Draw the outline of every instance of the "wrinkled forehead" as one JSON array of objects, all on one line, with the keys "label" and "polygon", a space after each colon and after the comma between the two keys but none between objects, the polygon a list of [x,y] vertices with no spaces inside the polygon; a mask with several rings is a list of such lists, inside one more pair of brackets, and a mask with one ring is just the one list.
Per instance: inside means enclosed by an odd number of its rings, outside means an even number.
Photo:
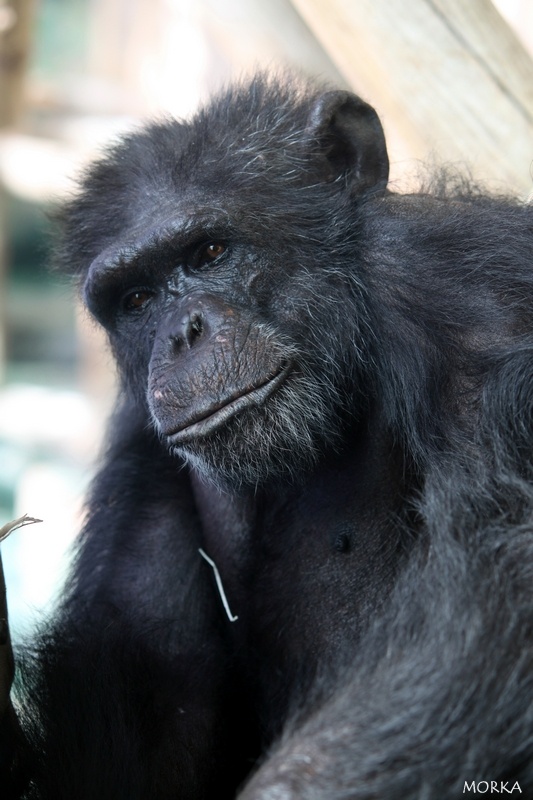
[{"label": "wrinkled forehead", "polygon": [[[124,220],[123,232],[130,237],[138,238],[146,235],[143,231],[159,231],[165,236],[173,231],[182,231],[186,237],[188,231],[203,227],[208,235],[212,226],[214,235],[223,227],[246,225],[249,219],[262,217],[264,213],[275,214],[275,207],[281,204],[288,211],[284,193],[293,191],[296,185],[295,170],[283,148],[254,151],[249,143],[198,141],[191,132],[189,141],[181,141],[179,147],[172,148],[167,140],[165,149],[146,140],[146,147],[151,149],[132,170],[132,157],[126,152],[122,155],[123,173],[119,182],[125,189],[106,205],[108,213],[113,214],[113,202]],[[303,185],[301,168],[298,175],[299,186]]]},{"label": "wrinkled forehead", "polygon": [[292,183],[306,166],[307,160],[302,141],[302,133],[299,128],[289,131],[268,127],[264,122],[239,119],[234,125],[218,126],[217,121],[206,115],[190,123],[170,122],[165,125],[149,126],[141,136],[129,138],[116,163],[127,173],[134,166],[133,172],[137,185],[144,189],[148,200],[155,190],[166,191],[183,196],[190,195],[194,189],[209,193],[260,191],[273,183],[286,181]]}]

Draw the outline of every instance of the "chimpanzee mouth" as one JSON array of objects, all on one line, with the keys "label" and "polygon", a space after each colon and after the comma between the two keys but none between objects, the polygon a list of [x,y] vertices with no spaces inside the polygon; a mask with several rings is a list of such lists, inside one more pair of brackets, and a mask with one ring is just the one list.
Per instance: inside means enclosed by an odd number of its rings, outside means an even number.
[{"label": "chimpanzee mouth", "polygon": [[230,419],[242,411],[253,406],[261,406],[285,381],[292,368],[292,362],[285,362],[273,376],[251,389],[247,389],[241,394],[207,409],[198,415],[196,419],[173,432],[166,435],[167,440],[174,446],[178,446],[202,437],[206,437],[224,425]]}]

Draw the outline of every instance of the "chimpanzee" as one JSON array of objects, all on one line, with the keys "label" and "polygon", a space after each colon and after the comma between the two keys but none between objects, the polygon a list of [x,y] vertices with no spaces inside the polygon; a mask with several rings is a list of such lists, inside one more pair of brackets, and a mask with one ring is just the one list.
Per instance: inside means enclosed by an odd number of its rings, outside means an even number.
[{"label": "chimpanzee", "polygon": [[260,75],[222,93],[188,122],[163,120],[127,136],[86,172],[79,194],[63,209],[58,261],[62,270],[76,278],[88,310],[107,331],[120,376],[120,393],[100,471],[95,480],[73,571],[56,616],[23,662],[17,706],[24,737],[11,763],[12,796],[36,800],[224,800],[444,800],[493,784],[499,791],[533,797],[533,208],[508,198],[489,196],[458,177],[441,174],[419,193],[400,196],[387,188],[388,157],[376,111],[356,96],[292,78]]}]

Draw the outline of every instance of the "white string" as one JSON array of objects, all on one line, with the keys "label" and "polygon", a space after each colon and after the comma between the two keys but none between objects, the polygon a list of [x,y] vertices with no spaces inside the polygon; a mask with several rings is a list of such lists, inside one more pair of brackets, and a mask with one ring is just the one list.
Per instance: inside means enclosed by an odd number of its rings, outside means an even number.
[{"label": "white string", "polygon": [[214,572],[217,585],[222,602],[230,622],[235,622],[239,617],[232,615],[224,590],[221,577],[215,562],[207,555],[203,549],[199,548],[199,552],[204,559],[210,564]]}]

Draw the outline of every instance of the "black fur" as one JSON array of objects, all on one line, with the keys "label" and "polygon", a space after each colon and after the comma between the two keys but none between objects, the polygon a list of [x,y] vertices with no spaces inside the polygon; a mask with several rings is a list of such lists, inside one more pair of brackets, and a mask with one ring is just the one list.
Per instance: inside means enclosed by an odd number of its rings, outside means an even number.
[{"label": "black fur", "polygon": [[[402,196],[386,191],[387,158],[381,127],[372,109],[350,94],[261,76],[218,97],[189,122],[164,122],[128,136],[86,174],[79,196],[64,210],[60,267],[77,278],[92,314],[106,327],[121,375],[121,394],[105,459],[94,484],[76,564],[56,618],[24,665],[18,710],[27,735],[12,771],[28,788],[11,796],[48,800],[165,800],[175,798],[444,800],[462,795],[465,781],[505,781],[533,797],[533,490],[533,208],[510,199],[487,196],[459,180],[440,176],[429,190]],[[220,589],[199,548],[213,559],[223,581]],[[223,599],[239,619],[229,622]]]}]

